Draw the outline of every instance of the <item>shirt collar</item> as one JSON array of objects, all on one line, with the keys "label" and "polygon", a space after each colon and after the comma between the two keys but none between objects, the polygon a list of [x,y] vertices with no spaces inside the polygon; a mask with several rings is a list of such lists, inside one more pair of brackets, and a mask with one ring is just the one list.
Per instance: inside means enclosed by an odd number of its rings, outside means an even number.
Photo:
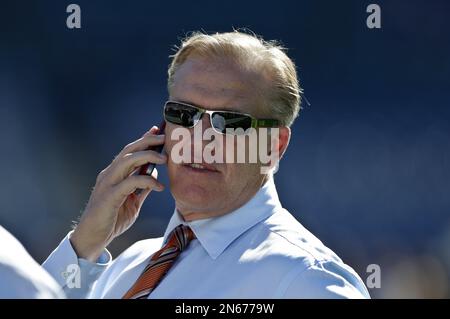
[{"label": "shirt collar", "polygon": [[246,204],[235,210],[222,216],[185,222],[176,209],[170,220],[164,236],[164,243],[168,236],[174,228],[181,224],[191,227],[197,238],[212,259],[216,259],[233,241],[247,230],[274,213],[277,208],[281,208],[281,204],[279,200],[275,185],[272,176],[255,195]]}]

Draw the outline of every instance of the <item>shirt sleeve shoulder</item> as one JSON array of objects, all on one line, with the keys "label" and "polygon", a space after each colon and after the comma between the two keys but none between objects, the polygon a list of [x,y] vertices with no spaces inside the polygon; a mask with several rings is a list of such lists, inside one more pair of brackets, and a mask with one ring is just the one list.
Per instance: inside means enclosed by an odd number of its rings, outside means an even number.
[{"label": "shirt sleeve shoulder", "polygon": [[280,286],[278,293],[278,298],[285,298],[330,299],[369,299],[370,296],[364,284],[360,278],[352,268],[343,263],[331,260],[325,261],[318,261],[306,268],[301,267],[294,269],[286,276],[284,281]]}]

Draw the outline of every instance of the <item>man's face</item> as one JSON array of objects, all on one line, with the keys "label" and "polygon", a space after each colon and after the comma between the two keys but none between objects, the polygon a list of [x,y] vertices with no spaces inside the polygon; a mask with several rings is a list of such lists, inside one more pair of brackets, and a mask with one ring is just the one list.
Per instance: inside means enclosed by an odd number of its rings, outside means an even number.
[{"label": "man's face", "polygon": [[[180,140],[171,140],[173,130],[181,127],[168,122],[166,129],[166,151],[168,155],[168,169],[171,192],[176,202],[177,209],[186,220],[202,219],[225,214],[241,206],[255,194],[264,182],[266,176],[261,174],[259,164],[253,163],[212,163],[209,169],[195,169],[191,165],[174,163],[171,153],[172,149]],[[214,60],[197,57],[189,57],[178,69],[175,74],[173,84],[170,90],[170,99],[194,105],[210,110],[226,110],[247,113],[257,118],[272,117],[264,113],[260,94],[264,80],[261,75],[242,70],[230,61],[216,59]],[[202,149],[211,142],[194,140],[194,127],[189,130],[192,138],[191,149],[191,162],[194,162],[194,143]],[[209,114],[204,114],[201,120],[202,131],[211,128]],[[225,146],[225,135],[219,135],[215,137],[223,140]],[[227,151],[227,147],[223,147],[224,158]]]}]

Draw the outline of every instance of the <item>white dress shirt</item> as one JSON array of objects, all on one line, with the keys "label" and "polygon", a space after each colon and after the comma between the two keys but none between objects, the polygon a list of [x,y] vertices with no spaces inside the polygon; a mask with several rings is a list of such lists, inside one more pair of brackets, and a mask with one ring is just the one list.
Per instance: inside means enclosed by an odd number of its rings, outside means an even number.
[{"label": "white dress shirt", "polygon": [[0,225],[0,299],[20,299],[25,298],[29,299],[40,298],[64,298],[64,294],[61,288],[51,276],[30,256],[22,245],[17,239]]},{"label": "white dress shirt", "polygon": [[[112,261],[109,252],[105,251],[97,263],[90,263],[77,257],[69,241],[70,233],[45,262],[44,266],[63,286],[68,297],[121,298],[134,283],[149,261],[153,253],[160,249],[170,233],[177,225],[184,224],[190,226],[196,236],[189,245],[179,256],[167,274],[148,298],[370,298],[365,286],[355,271],[346,264],[307,230],[286,210],[281,206],[273,180],[271,178],[250,201],[236,210],[223,216],[189,222],[184,222],[176,210],[169,222],[164,237],[139,241],[123,252],[119,257]],[[67,289],[61,275],[69,263],[79,263],[81,273],[81,288]]]}]

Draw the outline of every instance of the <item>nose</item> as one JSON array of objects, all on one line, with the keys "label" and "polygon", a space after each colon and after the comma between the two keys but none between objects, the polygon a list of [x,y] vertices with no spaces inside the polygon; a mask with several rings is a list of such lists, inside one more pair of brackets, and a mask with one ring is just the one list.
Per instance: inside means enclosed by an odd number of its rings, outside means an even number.
[{"label": "nose", "polygon": [[202,129],[202,133],[207,129],[211,127],[211,123],[210,114],[206,113],[205,112],[201,118]]},{"label": "nose", "polygon": [[[210,118],[210,114],[204,112],[198,124],[191,129],[191,142],[192,140],[191,149],[191,153],[198,163],[198,157],[201,153],[203,158],[203,151],[204,153],[205,146],[209,144],[216,139],[215,133],[213,130],[213,135],[209,134],[205,134],[205,131],[209,129],[212,130],[211,122]],[[216,154],[214,149],[210,152],[213,154]],[[209,136],[204,139],[202,138],[206,135]]]},{"label": "nose", "polygon": [[[210,115],[206,113],[203,113],[198,123],[195,124],[194,127],[190,128],[191,136],[191,138],[194,138],[196,132],[198,133],[202,132],[201,133],[203,137],[204,132],[209,128],[211,128],[211,124]],[[201,130],[200,132],[200,128],[201,126]]]}]

